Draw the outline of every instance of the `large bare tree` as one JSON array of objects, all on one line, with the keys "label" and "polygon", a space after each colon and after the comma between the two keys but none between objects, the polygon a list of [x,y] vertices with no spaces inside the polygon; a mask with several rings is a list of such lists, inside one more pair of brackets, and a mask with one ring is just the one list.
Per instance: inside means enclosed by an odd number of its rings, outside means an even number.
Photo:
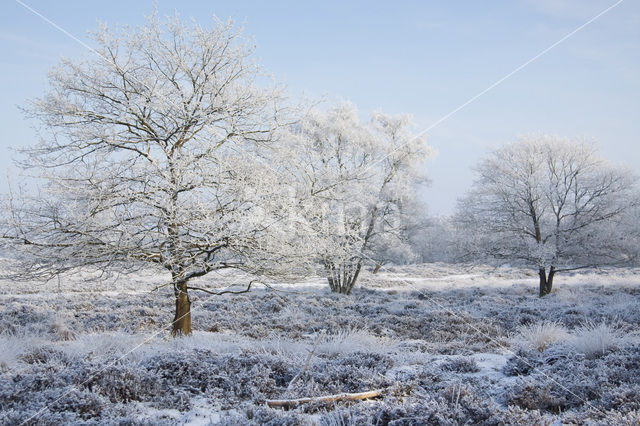
[{"label": "large bare tree", "polygon": [[539,276],[539,295],[543,296],[551,292],[555,274],[564,271],[591,266],[620,263],[630,260],[629,251],[625,249],[619,236],[620,222],[628,211],[637,204],[636,178],[626,169],[609,164],[598,156],[594,144],[579,140],[547,136],[530,136],[492,152],[476,167],[477,178],[471,190],[459,204],[458,219],[464,229],[467,241],[480,253],[485,253],[495,258],[522,262],[536,266]]},{"label": "large bare tree", "polygon": [[163,268],[170,274],[176,300],[172,334],[191,334],[189,281],[221,268],[238,267],[260,274],[285,262],[279,262],[291,244],[290,210],[292,194],[274,171],[278,165],[266,164],[259,153],[273,142],[279,125],[281,93],[251,59],[252,47],[242,39],[232,22],[215,21],[211,28],[184,24],[177,16],[163,20],[153,15],[143,27],[111,30],[104,25],[94,33],[97,55],[78,61],[65,60],[50,73],[48,93],[30,103],[27,112],[39,125],[41,141],[25,151],[24,163],[44,183],[34,195],[11,195],[4,222],[3,241],[20,252],[21,269],[14,276],[22,279],[48,278],[66,271],[89,266],[101,269],[135,270],[150,264]]}]

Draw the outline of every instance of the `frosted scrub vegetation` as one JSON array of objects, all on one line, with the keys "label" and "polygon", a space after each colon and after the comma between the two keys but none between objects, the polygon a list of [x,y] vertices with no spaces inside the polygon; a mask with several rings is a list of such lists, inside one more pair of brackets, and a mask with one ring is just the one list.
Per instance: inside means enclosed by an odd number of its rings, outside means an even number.
[{"label": "frosted scrub vegetation", "polygon": [[[252,45],[228,22],[214,21],[212,28],[152,16],[144,27],[111,29],[103,25],[93,35],[98,56],[64,61],[50,73],[47,93],[27,105],[26,114],[38,127],[40,140],[19,157],[30,179],[10,191],[2,200],[0,238],[0,424],[488,424],[637,424],[640,420],[639,198],[635,175],[623,168],[611,165],[597,155],[595,144],[549,136],[531,136],[490,153],[477,167],[478,178],[454,217],[429,217],[419,194],[432,151],[407,115],[391,116],[378,111],[363,120],[354,104],[319,105],[295,104],[252,59]],[[372,391],[379,396],[355,402],[313,400],[284,410],[268,407],[269,400],[313,398]],[[553,289],[554,275],[564,271],[564,285]]]},{"label": "frosted scrub vegetation", "polygon": [[[193,293],[195,330],[190,337],[167,339],[166,310],[171,309],[170,290],[150,291],[164,279],[156,274],[146,272],[106,283],[86,282],[86,276],[63,276],[59,292],[56,279],[48,284],[2,282],[0,298],[0,424],[18,424],[48,406],[31,424],[131,423],[136,424],[282,424],[329,424],[337,418],[356,424],[383,424],[395,421],[407,424],[547,424],[555,422],[588,424],[633,424],[640,411],[640,340],[640,281],[637,268],[565,274],[563,285],[542,301],[532,295],[536,290],[538,277],[526,268],[433,264],[386,267],[374,276],[365,268],[350,297],[330,292],[323,276],[296,284],[274,284],[278,293],[260,287],[247,294],[216,296]],[[312,397],[349,392],[362,392],[380,388],[385,389],[383,397],[354,404],[309,404],[290,410],[265,408],[266,399]],[[288,391],[289,383],[301,370],[322,329],[326,331],[306,370]],[[214,273],[202,278],[199,284],[214,286],[231,278]],[[587,344],[591,332],[601,339]],[[75,331],[71,340],[65,330]]]}]

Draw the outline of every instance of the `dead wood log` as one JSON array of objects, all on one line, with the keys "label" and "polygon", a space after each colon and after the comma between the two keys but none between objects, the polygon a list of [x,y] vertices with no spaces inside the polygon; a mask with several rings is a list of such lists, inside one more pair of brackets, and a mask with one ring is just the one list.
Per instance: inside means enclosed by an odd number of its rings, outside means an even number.
[{"label": "dead wood log", "polygon": [[331,395],[316,397],[294,399],[274,400],[267,400],[266,405],[272,408],[294,408],[300,405],[310,403],[328,403],[342,401],[356,401],[378,397],[382,395],[384,391],[383,389],[379,389],[370,391],[357,393],[346,393]]}]

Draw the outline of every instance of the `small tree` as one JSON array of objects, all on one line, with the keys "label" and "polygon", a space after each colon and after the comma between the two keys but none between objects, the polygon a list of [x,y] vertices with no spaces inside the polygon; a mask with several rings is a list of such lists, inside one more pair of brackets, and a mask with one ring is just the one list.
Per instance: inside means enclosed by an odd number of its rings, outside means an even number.
[{"label": "small tree", "polygon": [[285,268],[284,256],[294,259],[292,228],[286,225],[291,218],[292,193],[260,155],[261,149],[275,142],[281,96],[278,89],[257,86],[262,74],[250,58],[252,49],[240,39],[231,22],[216,22],[212,29],[185,25],[176,17],[162,22],[153,15],[146,26],[114,32],[103,26],[94,35],[100,57],[82,61],[64,61],[49,74],[50,91],[42,98],[32,102],[28,113],[41,124],[42,140],[26,152],[25,167],[35,168],[46,184],[31,198],[12,195],[4,222],[4,242],[21,251],[22,270],[13,276],[20,278],[49,278],[62,272],[85,267],[134,271],[146,265],[157,265],[169,273],[176,300],[172,334],[191,334],[189,281],[218,269],[233,267],[256,273],[275,273],[278,267]]},{"label": "small tree", "polygon": [[592,143],[546,136],[524,138],[493,152],[477,166],[477,178],[472,189],[459,204],[458,220],[464,228],[467,238],[478,250],[494,258],[518,261],[533,265],[539,270],[539,295],[543,296],[551,292],[555,273],[590,266],[619,263],[630,260],[622,246],[613,238],[618,222],[635,202],[635,177],[623,168],[613,167],[598,157]]},{"label": "small tree", "polygon": [[321,263],[332,291],[349,295],[357,280],[364,261],[370,257],[373,242],[394,231],[401,224],[391,218],[399,214],[402,201],[412,198],[414,187],[424,180],[422,164],[430,152],[423,139],[412,134],[408,116],[394,117],[375,112],[369,124],[361,124],[357,111],[352,104],[342,104],[331,109],[326,113],[312,112],[291,129],[287,148],[292,162],[291,172],[301,189],[312,201],[306,204],[306,220],[315,237],[317,257]]}]

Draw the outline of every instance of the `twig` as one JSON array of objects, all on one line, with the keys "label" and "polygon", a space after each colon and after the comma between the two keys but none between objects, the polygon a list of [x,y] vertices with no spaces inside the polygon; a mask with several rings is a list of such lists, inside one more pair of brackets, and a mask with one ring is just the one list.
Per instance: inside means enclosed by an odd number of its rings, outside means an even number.
[{"label": "twig", "polygon": [[286,291],[280,290],[276,288],[275,288],[269,284],[262,282],[259,283],[263,285],[266,287],[266,288],[272,291],[279,297],[284,301],[288,303],[291,301],[286,297],[279,293],[286,293]]},{"label": "twig", "polygon": [[384,392],[383,388],[375,390],[357,393],[345,393],[318,397],[293,399],[277,400],[267,400],[266,403],[268,407],[274,408],[278,407],[283,408],[294,408],[300,405],[310,403],[317,403],[321,402],[326,403],[342,401],[357,401],[381,396]]},{"label": "twig", "polygon": [[285,396],[289,392],[293,385],[307,370],[310,364],[311,359],[315,352],[320,342],[324,336],[326,331],[323,329],[316,340],[306,360],[303,368],[290,382],[285,392]]},{"label": "twig", "polygon": [[282,299],[286,302],[290,302],[290,300],[278,293],[283,292],[277,289],[266,283],[256,280],[252,280],[249,284],[246,289],[238,291],[225,290],[220,292],[214,292],[204,288],[187,286],[187,290],[193,290],[202,291],[209,294],[213,295],[234,294],[241,294],[249,292],[251,287],[254,283],[258,283],[264,285],[268,289],[276,293],[276,295]]},{"label": "twig", "polygon": [[164,284],[161,284],[157,286],[150,291],[152,293],[157,291],[161,288],[173,284],[170,282],[168,282]]},{"label": "twig", "polygon": [[187,287],[188,290],[193,290],[202,291],[209,294],[213,295],[234,294],[241,294],[249,292],[253,283],[257,281],[253,280],[251,281],[250,281],[246,289],[237,291],[230,290],[226,290],[219,292],[214,292],[210,290],[202,288],[196,287]]}]

